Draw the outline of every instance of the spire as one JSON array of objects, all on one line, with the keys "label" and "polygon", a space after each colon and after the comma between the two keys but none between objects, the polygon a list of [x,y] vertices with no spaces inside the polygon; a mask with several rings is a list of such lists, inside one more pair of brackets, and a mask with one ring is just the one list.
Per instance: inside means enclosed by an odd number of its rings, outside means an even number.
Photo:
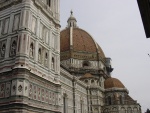
[{"label": "spire", "polygon": [[68,27],[77,27],[76,21],[77,22],[75,17],[73,15],[73,11],[71,9],[70,14],[70,18],[69,16],[67,23],[68,21]]}]

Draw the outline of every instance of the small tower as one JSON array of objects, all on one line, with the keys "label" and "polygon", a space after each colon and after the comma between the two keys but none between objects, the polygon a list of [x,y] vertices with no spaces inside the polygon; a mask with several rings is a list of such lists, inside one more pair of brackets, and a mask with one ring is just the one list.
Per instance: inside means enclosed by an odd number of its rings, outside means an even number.
[{"label": "small tower", "polygon": [[68,21],[68,26],[66,27],[77,27],[77,21],[75,17],[73,15],[73,11],[71,9],[71,11],[70,14],[71,12],[70,18],[69,16],[67,23]]}]

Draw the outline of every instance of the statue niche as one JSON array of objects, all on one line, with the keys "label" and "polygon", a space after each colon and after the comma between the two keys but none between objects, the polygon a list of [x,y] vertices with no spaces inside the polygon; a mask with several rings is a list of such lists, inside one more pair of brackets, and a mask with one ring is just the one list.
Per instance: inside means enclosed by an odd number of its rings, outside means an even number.
[{"label": "statue niche", "polygon": [[1,48],[1,57],[4,57],[5,55],[6,45],[4,43]]},{"label": "statue niche", "polygon": [[32,59],[34,55],[34,46],[32,42],[30,45],[30,50],[29,54]]},{"label": "statue niche", "polygon": [[15,56],[16,54],[17,43],[16,42],[15,39],[11,45],[11,51],[10,52],[11,56]]}]

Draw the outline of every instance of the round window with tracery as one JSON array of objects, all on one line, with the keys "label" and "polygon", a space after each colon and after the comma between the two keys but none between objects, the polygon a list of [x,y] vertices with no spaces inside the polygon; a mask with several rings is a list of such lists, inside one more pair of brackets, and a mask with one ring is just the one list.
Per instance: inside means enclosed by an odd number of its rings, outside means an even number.
[{"label": "round window with tracery", "polygon": [[22,87],[23,86],[19,85],[18,90],[20,93],[22,91]]},{"label": "round window with tracery", "polygon": [[90,66],[90,62],[88,61],[84,61],[83,63],[83,67],[89,67]]}]

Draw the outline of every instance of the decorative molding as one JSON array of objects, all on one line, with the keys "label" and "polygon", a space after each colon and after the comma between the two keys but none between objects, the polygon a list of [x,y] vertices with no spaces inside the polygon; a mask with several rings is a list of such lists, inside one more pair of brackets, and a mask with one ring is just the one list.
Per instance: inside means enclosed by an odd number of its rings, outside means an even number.
[{"label": "decorative molding", "polygon": [[0,3],[0,11],[4,9],[5,7],[5,9],[15,4],[22,2],[22,0],[1,0]]},{"label": "decorative molding", "polygon": [[41,11],[44,13],[45,13],[46,16],[50,18],[49,19],[55,23],[55,27],[58,28],[56,27],[60,27],[59,20],[59,19],[54,17],[54,14],[50,7],[43,3],[42,0],[34,0],[35,5],[39,7],[40,9],[41,7]]}]

